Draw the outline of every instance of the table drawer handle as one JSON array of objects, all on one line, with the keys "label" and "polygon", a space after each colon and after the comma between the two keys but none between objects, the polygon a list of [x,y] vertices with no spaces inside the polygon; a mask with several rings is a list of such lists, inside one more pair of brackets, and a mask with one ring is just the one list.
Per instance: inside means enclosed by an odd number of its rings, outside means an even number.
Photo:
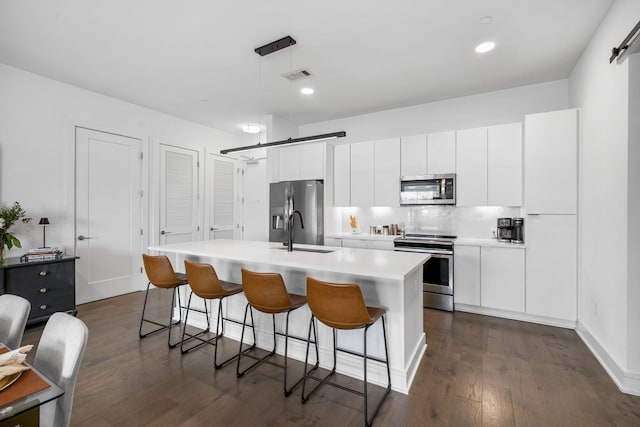
[{"label": "table drawer handle", "polygon": [[40,293],[44,294],[45,293],[47,292],[47,288],[44,288],[44,287],[40,289]]},{"label": "table drawer handle", "polygon": [[46,304],[42,304],[41,306],[40,304],[40,308],[41,310],[45,310],[47,309],[47,305]]},{"label": "table drawer handle", "polygon": [[48,274],[47,271],[42,271],[38,274],[42,277],[48,276],[46,275]]}]

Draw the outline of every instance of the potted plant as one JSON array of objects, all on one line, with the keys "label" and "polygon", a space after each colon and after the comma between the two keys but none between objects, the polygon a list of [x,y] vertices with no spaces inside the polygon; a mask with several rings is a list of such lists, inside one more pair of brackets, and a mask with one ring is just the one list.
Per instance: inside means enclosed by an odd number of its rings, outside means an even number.
[{"label": "potted plant", "polygon": [[16,201],[12,206],[8,207],[4,204],[0,204],[0,266],[4,261],[3,257],[5,247],[9,249],[16,247],[20,248],[22,247],[20,242],[9,230],[13,224],[19,221],[25,224],[29,222],[31,218],[26,216],[25,210],[21,207],[20,203]]}]

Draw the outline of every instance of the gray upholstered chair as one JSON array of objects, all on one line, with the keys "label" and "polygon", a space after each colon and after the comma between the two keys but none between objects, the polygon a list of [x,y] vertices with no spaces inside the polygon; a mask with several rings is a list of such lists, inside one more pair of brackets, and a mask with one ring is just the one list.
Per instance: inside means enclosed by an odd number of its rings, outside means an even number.
[{"label": "gray upholstered chair", "polygon": [[8,294],[0,295],[0,341],[12,350],[20,347],[26,324],[31,307],[29,301],[19,296]]},{"label": "gray upholstered chair", "polygon": [[34,365],[39,371],[64,390],[65,394],[59,398],[42,406],[40,410],[40,426],[68,427],[70,422],[74,391],[79,369],[88,338],[88,329],[83,321],[65,313],[55,313],[49,318],[41,337],[35,358]]}]

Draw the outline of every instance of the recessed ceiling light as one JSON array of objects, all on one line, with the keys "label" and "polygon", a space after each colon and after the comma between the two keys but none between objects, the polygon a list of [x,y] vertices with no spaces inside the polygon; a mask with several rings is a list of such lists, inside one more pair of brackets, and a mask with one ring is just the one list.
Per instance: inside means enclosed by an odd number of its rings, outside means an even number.
[{"label": "recessed ceiling light", "polygon": [[480,44],[476,46],[475,51],[478,53],[486,53],[494,49],[495,47],[495,43],[490,41],[488,41]]},{"label": "recessed ceiling light", "polygon": [[305,87],[301,89],[300,88],[300,92],[305,95],[310,95],[314,93],[314,89],[313,88]]},{"label": "recessed ceiling light", "polygon": [[481,18],[480,21],[483,24],[487,24],[491,22],[492,20],[492,16],[485,16]]},{"label": "recessed ceiling light", "polygon": [[242,128],[243,132],[251,134],[256,134],[260,132],[261,128],[259,124],[248,123],[243,125],[242,124]]}]

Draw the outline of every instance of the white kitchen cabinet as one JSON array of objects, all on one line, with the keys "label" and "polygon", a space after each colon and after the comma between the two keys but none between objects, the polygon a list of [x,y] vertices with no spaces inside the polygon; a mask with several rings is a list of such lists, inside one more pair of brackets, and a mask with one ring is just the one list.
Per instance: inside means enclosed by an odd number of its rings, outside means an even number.
[{"label": "white kitchen cabinet", "polygon": [[399,200],[400,158],[400,138],[394,138],[392,139],[375,141],[374,146],[374,199],[373,206],[382,206],[395,207],[399,206]]},{"label": "white kitchen cabinet", "polygon": [[480,246],[464,246],[456,245],[454,253],[454,304],[464,304],[476,306],[480,306],[481,302],[481,296],[480,291],[481,287],[480,262],[481,250]]},{"label": "white kitchen cabinet", "polygon": [[529,115],[525,116],[524,162],[525,174],[524,178],[525,204],[528,213],[539,214],[575,214],[577,207],[577,146],[578,110],[573,109]]},{"label": "white kitchen cabinet", "polygon": [[458,206],[481,206],[487,204],[487,127],[479,128],[460,130],[456,132],[456,174],[457,179],[456,186],[456,197]]},{"label": "white kitchen cabinet", "polygon": [[367,249],[368,247],[368,241],[366,240],[346,239],[342,239],[342,247],[347,248],[358,248]]},{"label": "white kitchen cabinet", "polygon": [[389,240],[369,240],[367,243],[367,248],[369,249],[386,250],[393,251],[394,249],[394,242]]},{"label": "white kitchen cabinet", "polygon": [[423,175],[427,174],[427,138],[426,134],[401,137],[401,176],[408,176]]},{"label": "white kitchen cabinet", "polygon": [[334,245],[337,246],[341,246],[345,248],[353,248],[368,249],[385,250],[394,251],[394,245],[393,240],[364,239],[342,238],[344,239],[334,239],[337,240],[341,240],[341,245]]},{"label": "white kitchen cabinet", "polygon": [[456,172],[456,135],[455,131],[432,133],[427,135],[427,174],[443,174]]},{"label": "white kitchen cabinet", "polygon": [[350,182],[351,160],[351,149],[349,144],[334,145],[334,206],[351,206],[350,194],[351,180]]},{"label": "white kitchen cabinet", "polygon": [[279,149],[279,181],[301,180],[324,179],[324,143],[308,143],[288,147],[284,146]]},{"label": "white kitchen cabinet", "polygon": [[342,247],[342,239],[325,237],[324,240],[324,246]]},{"label": "white kitchen cabinet", "polygon": [[488,163],[487,172],[487,206],[522,206],[522,123],[517,123],[487,127],[487,159]]},{"label": "white kitchen cabinet", "polygon": [[359,143],[351,144],[351,152],[350,163],[351,169],[350,173],[351,191],[351,206],[364,207],[370,207],[374,205],[374,172],[375,144],[372,142]]},{"label": "white kitchen cabinet", "polygon": [[572,321],[577,321],[577,227],[575,215],[528,215],[526,221],[526,312],[530,314]]},{"label": "white kitchen cabinet", "polygon": [[297,180],[300,172],[299,167],[299,159],[300,153],[299,146],[293,146],[291,147],[280,147],[278,151],[279,157],[278,166],[279,170],[278,177],[280,181],[284,181]]},{"label": "white kitchen cabinet", "polygon": [[520,312],[525,312],[525,250],[521,248],[481,247],[481,305],[485,307]]}]

